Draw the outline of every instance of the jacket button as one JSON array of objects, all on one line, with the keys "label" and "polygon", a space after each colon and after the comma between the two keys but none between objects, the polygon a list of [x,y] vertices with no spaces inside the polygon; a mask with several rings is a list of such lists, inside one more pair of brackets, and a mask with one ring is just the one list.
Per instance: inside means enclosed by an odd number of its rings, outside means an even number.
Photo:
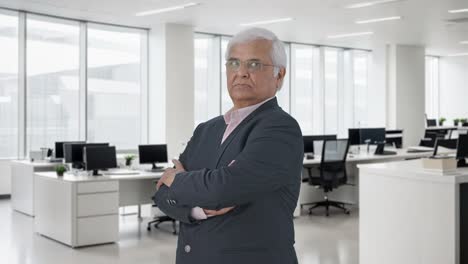
[{"label": "jacket button", "polygon": [[186,245],[184,248],[185,252],[188,253],[192,250],[191,249],[190,245]]}]

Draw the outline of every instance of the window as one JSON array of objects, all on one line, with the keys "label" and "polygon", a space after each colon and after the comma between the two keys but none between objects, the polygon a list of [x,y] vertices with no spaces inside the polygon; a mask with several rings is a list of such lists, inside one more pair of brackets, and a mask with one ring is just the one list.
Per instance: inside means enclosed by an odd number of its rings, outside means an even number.
[{"label": "window", "polygon": [[80,30],[78,22],[73,22],[32,15],[27,15],[27,63],[27,97],[26,102],[27,110],[26,114],[27,126],[27,150],[37,150],[43,147],[53,147],[55,141],[70,140],[79,140],[79,34]]},{"label": "window", "polygon": [[368,84],[368,74],[369,68],[370,58],[369,52],[365,51],[353,51],[353,75],[354,93],[353,98],[354,104],[354,122],[349,123],[354,123],[354,127],[360,127],[367,124],[368,102],[367,104]]},{"label": "window", "polygon": [[201,34],[196,34],[194,43],[195,53],[195,102],[194,107],[195,127],[199,124],[219,115],[220,115],[220,74],[221,70],[220,68],[225,66],[220,64],[222,59],[224,62],[224,56],[221,56],[220,51],[220,37],[211,35]]},{"label": "window", "polygon": [[147,41],[146,31],[125,29],[118,27],[103,26],[94,24],[88,24],[88,48],[87,53],[88,57],[87,80],[87,117],[88,121],[87,138],[89,142],[109,142],[121,149],[135,149],[138,144],[145,141],[142,137],[142,123],[147,121],[144,117],[142,77],[144,71],[142,64],[142,58],[146,58],[146,54],[142,54],[142,43]]},{"label": "window", "polygon": [[338,113],[340,112],[338,108],[338,90],[340,83],[339,77],[339,73],[342,73],[340,68],[340,59],[342,59],[342,51],[337,49],[331,48],[325,48],[324,65],[325,82],[324,91],[324,118],[325,122],[324,133],[327,134],[336,134],[338,131]]},{"label": "window", "polygon": [[426,112],[427,118],[433,118],[437,119],[439,116],[439,57],[432,57],[428,56],[426,59],[426,71],[425,69],[426,75],[425,100]]},{"label": "window", "polygon": [[[366,127],[368,112],[368,69],[370,61],[370,51],[338,48],[292,43],[284,43],[287,56],[287,70],[282,89],[277,94],[278,102],[285,112],[289,112],[298,122],[304,135],[336,134],[340,137],[347,137],[349,127]],[[227,89],[224,55],[230,38],[203,33],[195,35],[195,58],[196,84],[195,91],[196,125],[207,120],[215,115],[217,104],[213,104],[213,109],[206,105],[208,100],[215,102],[218,95],[221,106],[221,114],[227,112],[233,105]],[[220,65],[220,78],[211,72],[217,70],[217,65]],[[216,90],[217,80],[220,80],[220,92]],[[219,51],[221,57],[216,57]]]},{"label": "window", "polygon": [[305,135],[309,135],[314,133],[313,113],[314,111],[314,88],[314,73],[314,60],[316,60],[314,52],[315,47],[304,45],[292,45],[291,48],[291,112],[301,126],[302,133]]},{"label": "window", "polygon": [[290,45],[289,43],[285,43],[285,48],[287,56],[287,59],[286,74],[284,78],[283,83],[281,90],[277,92],[276,96],[277,96],[279,106],[285,111],[289,113],[290,111],[290,86],[289,88],[290,82],[290,64],[289,66],[290,58]]},{"label": "window", "polygon": [[223,114],[230,110],[233,106],[233,104],[228,92],[226,74],[226,69],[224,65],[225,65],[226,61],[225,56],[227,48],[228,43],[230,39],[230,38],[226,37],[222,37],[221,42],[221,54],[222,58],[221,77],[221,91],[222,97],[221,101],[222,105],[221,114]]},{"label": "window", "polygon": [[16,13],[0,13],[0,95],[0,158],[17,157],[18,155],[18,96],[18,17]]}]

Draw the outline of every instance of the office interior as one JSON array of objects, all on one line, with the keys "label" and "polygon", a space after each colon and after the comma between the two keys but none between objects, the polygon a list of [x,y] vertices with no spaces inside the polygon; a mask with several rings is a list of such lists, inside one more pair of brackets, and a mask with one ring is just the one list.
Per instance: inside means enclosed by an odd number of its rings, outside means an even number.
[{"label": "office interior", "polygon": [[[468,257],[462,248],[468,243],[468,207],[466,157],[468,153],[468,88],[468,2],[464,0],[416,0],[244,1],[207,0],[201,1],[65,1],[0,0],[0,234],[0,263],[134,263],[175,263],[178,223],[166,218],[152,203],[156,180],[184,149],[197,125],[227,112],[233,105],[227,90],[224,62],[227,44],[234,34],[248,27],[263,27],[273,31],[283,42],[288,58],[287,72],[283,86],[277,94],[279,105],[299,122],[304,138],[304,165],[298,205],[294,213],[298,263],[465,263]],[[342,163],[340,180],[330,185],[320,180],[320,165],[326,163],[327,151],[333,151]],[[437,162],[442,169],[428,168]],[[64,176],[57,175],[63,164]]]}]

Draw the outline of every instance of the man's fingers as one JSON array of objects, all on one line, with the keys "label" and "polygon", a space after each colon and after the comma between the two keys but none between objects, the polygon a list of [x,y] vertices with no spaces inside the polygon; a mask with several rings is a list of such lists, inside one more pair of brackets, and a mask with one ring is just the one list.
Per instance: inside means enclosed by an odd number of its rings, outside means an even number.
[{"label": "man's fingers", "polygon": [[185,170],[182,164],[179,160],[175,159],[172,160],[172,161],[175,166],[175,169],[178,171],[185,171]]},{"label": "man's fingers", "polygon": [[209,216],[215,216],[222,215],[227,213],[236,207],[228,207],[218,210],[213,210],[203,209],[206,215]]}]

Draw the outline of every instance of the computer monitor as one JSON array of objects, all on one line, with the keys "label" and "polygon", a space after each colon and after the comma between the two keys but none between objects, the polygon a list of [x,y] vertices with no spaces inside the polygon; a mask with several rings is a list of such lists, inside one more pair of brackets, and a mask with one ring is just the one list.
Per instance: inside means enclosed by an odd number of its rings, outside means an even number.
[{"label": "computer monitor", "polygon": [[458,161],[457,166],[458,167],[467,167],[467,164],[465,160],[468,156],[468,135],[459,135],[458,138],[457,146],[457,150],[456,157]]},{"label": "computer monitor", "polygon": [[361,142],[365,143],[376,144],[385,142],[385,128],[362,128],[360,134]]},{"label": "computer monitor", "polygon": [[350,145],[360,145],[369,143],[372,144],[376,144],[385,142],[385,128],[349,128],[348,131],[348,139],[350,143]]},{"label": "computer monitor", "polygon": [[433,156],[436,156],[438,153],[438,148],[439,146],[450,149],[457,149],[457,139],[444,139],[438,138],[435,143],[434,148]]},{"label": "computer monitor", "polygon": [[67,143],[79,143],[83,144],[87,142],[84,141],[64,141],[60,142],[55,142],[55,158],[64,158],[64,144]]},{"label": "computer monitor", "polygon": [[72,163],[72,167],[77,168],[82,168],[83,166],[83,148],[86,146],[109,146],[109,143],[65,143],[64,146],[64,153],[65,163]]},{"label": "computer monitor", "polygon": [[435,119],[427,119],[426,121],[427,127],[433,127],[437,126],[437,120]]},{"label": "computer monitor", "polygon": [[157,145],[139,145],[139,160],[141,164],[152,164],[152,170],[155,170],[163,168],[161,167],[156,166],[157,163],[164,163],[168,162],[167,145],[165,144],[161,144]]},{"label": "computer monitor", "polygon": [[361,143],[360,130],[362,129],[356,128],[349,128],[348,131],[348,136],[349,144],[352,145],[359,145],[363,144]]},{"label": "computer monitor", "polygon": [[337,139],[337,135],[314,135],[310,136],[303,136],[304,148],[304,153],[314,153],[314,141],[332,140],[336,140]]},{"label": "computer monitor", "polygon": [[92,170],[94,176],[99,175],[97,170],[100,170],[112,168],[116,168],[117,166],[116,151],[115,146],[90,146],[86,145],[83,149],[83,158],[86,170]]}]

